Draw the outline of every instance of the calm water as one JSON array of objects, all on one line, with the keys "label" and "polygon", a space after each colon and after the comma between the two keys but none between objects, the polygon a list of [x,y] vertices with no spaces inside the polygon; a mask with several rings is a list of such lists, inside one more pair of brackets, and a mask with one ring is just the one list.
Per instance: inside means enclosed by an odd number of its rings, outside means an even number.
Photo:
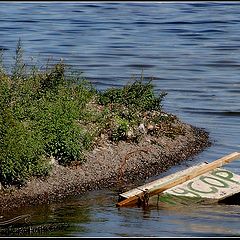
[{"label": "calm water", "polygon": [[[143,70],[145,77],[154,77],[155,90],[168,92],[164,102],[164,110],[176,114],[184,121],[207,130],[214,144],[192,160],[170,169],[165,175],[205,161],[210,162],[234,151],[240,151],[240,2],[220,2],[151,3],[125,2],[113,3],[105,2],[88,3],[74,2],[0,2],[0,48],[4,49],[4,55],[7,65],[11,65],[18,39],[22,40],[26,60],[45,65],[47,59],[59,60],[61,58],[74,69],[84,72],[84,76],[92,81],[100,90],[113,86],[122,86],[128,82],[133,75],[139,76]],[[70,227],[61,231],[49,232],[46,236],[105,237],[143,237],[152,236],[156,237],[193,236],[199,237],[214,236],[240,236],[240,205],[218,205],[191,207],[152,207],[144,210],[140,208],[116,208],[117,194],[114,190],[103,190],[87,194],[60,204],[54,204],[25,209],[4,217],[9,218],[21,214],[31,213],[31,224],[50,223],[69,223]],[[235,161],[224,167],[240,175],[240,161]]]}]

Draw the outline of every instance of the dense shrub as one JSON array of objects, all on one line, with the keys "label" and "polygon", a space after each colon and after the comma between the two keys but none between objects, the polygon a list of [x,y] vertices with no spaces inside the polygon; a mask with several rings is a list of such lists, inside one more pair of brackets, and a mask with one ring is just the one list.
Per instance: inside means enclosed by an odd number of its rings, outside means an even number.
[{"label": "dense shrub", "polygon": [[111,104],[121,104],[128,108],[129,109],[137,111],[157,110],[161,110],[162,107],[161,104],[163,97],[167,94],[163,92],[158,95],[160,96],[156,96],[153,90],[153,85],[151,80],[146,82],[145,82],[141,79],[128,84],[122,88],[111,88],[102,93],[100,93],[99,102],[99,103],[104,105]]},{"label": "dense shrub", "polygon": [[[49,158],[51,156],[55,157],[60,164],[66,165],[73,160],[84,161],[83,153],[90,148],[93,136],[92,134],[79,126],[78,121],[85,116],[85,106],[91,99],[94,93],[92,85],[83,79],[77,82],[65,79],[65,64],[61,61],[44,71],[35,68],[27,74],[27,70],[22,58],[22,51],[20,41],[17,47],[15,62],[11,74],[7,74],[2,63],[0,69],[0,148],[1,152],[0,157],[0,181],[4,184],[18,184],[23,182],[31,176],[37,175],[39,176],[48,174],[51,168]],[[1,57],[1,63],[3,62]]]},{"label": "dense shrub", "polygon": [[[90,150],[101,133],[107,133],[110,140],[117,142],[121,140],[126,140],[132,130],[136,129],[143,119],[143,114],[147,111],[161,111],[161,103],[166,93],[161,93],[157,97],[154,93],[151,81],[146,82],[142,79],[127,85],[120,89],[112,88],[102,92],[96,90],[91,83],[81,76],[72,77],[66,77],[66,66],[62,60],[40,71],[36,66],[28,68],[23,60],[23,50],[19,39],[16,51],[15,62],[10,75],[5,69],[3,63],[3,54],[0,55],[0,169],[0,183],[5,184],[23,184],[30,176],[46,176],[51,169],[50,157],[54,157],[60,164],[67,166],[73,161],[83,162],[86,151]],[[131,139],[137,139],[137,133]]]}]

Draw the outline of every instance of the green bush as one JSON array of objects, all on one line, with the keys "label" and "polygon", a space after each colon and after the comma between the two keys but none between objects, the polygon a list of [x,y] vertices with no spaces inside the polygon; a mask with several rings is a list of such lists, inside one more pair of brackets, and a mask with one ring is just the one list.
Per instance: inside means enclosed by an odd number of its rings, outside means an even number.
[{"label": "green bush", "polygon": [[47,159],[46,160],[45,155],[41,132],[31,123],[27,123],[16,119],[10,109],[5,109],[4,114],[1,115],[1,134],[0,149],[1,147],[0,162],[1,182],[5,184],[16,183],[16,184],[24,182],[27,178],[33,175],[46,175],[50,169]]},{"label": "green bush", "polygon": [[84,151],[90,149],[95,134],[87,131],[78,124],[83,118],[86,123],[86,112],[87,114],[86,105],[91,99],[95,93],[91,85],[83,78],[77,81],[72,79],[65,79],[65,64],[61,61],[44,71],[34,68],[27,74],[26,66],[23,61],[23,53],[20,42],[18,42],[15,60],[11,75],[7,75],[3,66],[1,55],[0,80],[0,148],[1,152],[0,159],[0,181],[4,184],[17,184],[22,183],[32,176],[39,176],[48,174],[51,168],[49,158],[51,156],[55,157],[61,165],[67,165],[74,160],[82,162],[84,159]]},{"label": "green bush", "polygon": [[[128,138],[128,134],[129,129],[133,129],[140,124],[144,122],[143,115],[148,111],[161,111],[162,107],[162,101],[166,94],[165,92],[161,92],[158,96],[154,93],[154,87],[151,80],[144,83],[144,79],[143,76],[140,80],[136,80],[132,83],[127,84],[122,88],[111,88],[104,91],[98,93],[98,103],[106,107],[112,113],[113,117],[111,125],[110,138],[114,141],[126,140]],[[135,134],[132,136],[132,140],[138,140],[139,136]]]},{"label": "green bush", "polygon": [[[59,89],[59,94],[47,96],[38,101],[38,106],[37,111],[34,115],[34,121],[37,122],[39,130],[44,134],[45,149],[46,153],[55,157],[61,164],[66,165],[70,162],[74,160],[83,160],[82,155],[83,149],[89,149],[91,140],[91,133],[84,131],[78,124],[77,120],[81,118],[83,107],[77,102],[81,96],[77,95],[75,100],[72,93],[63,88],[61,92]],[[83,105],[83,101],[81,104]]]},{"label": "green bush", "polygon": [[[98,91],[84,78],[80,76],[66,76],[66,65],[61,61],[42,71],[35,66],[29,69],[23,60],[23,52],[20,39],[16,50],[15,63],[9,75],[3,66],[3,55],[0,54],[0,168],[0,183],[5,184],[23,184],[29,178],[33,176],[46,176],[51,169],[50,157],[54,157],[61,165],[68,166],[73,160],[82,163],[85,159],[85,152],[90,150],[96,142],[101,133],[107,133],[110,140],[115,142],[128,139],[129,131],[136,129],[143,120],[144,112],[153,110],[161,111],[161,103],[166,93],[160,93],[157,97],[154,93],[151,81],[145,82],[141,79],[127,85],[120,89],[110,88],[103,92]],[[138,139],[137,132],[132,139]]]},{"label": "green bush", "polygon": [[160,93],[158,96],[155,95],[153,87],[154,87],[151,80],[147,82],[145,82],[141,79],[137,80],[132,83],[127,85],[120,89],[114,88],[107,89],[107,90],[101,93],[100,91],[99,96],[99,103],[104,105],[115,104],[121,104],[129,109],[136,111],[159,110],[162,108],[161,103],[163,99],[166,94],[165,92]]}]

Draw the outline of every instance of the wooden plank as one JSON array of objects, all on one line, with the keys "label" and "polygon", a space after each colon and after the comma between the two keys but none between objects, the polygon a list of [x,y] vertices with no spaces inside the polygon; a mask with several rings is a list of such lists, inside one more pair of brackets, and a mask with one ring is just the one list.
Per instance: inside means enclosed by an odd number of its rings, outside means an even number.
[{"label": "wooden plank", "polygon": [[160,187],[167,182],[172,181],[188,173],[191,173],[192,171],[197,169],[202,166],[208,164],[206,163],[201,163],[203,164],[196,165],[183,170],[178,172],[156,180],[138,187],[130,190],[126,192],[120,194],[120,197],[124,198],[124,199],[140,194],[145,191],[147,191],[150,189],[156,189]]},{"label": "wooden plank", "polygon": [[[194,169],[190,172],[173,178],[163,183],[158,186],[153,187],[152,189],[148,189],[147,192],[148,196],[150,197],[154,195],[158,194],[168,189],[178,185],[203,174],[212,170],[218,167],[220,167],[232,161],[240,158],[240,153],[236,152],[234,152],[221,158],[213,162],[208,164],[204,164]],[[116,204],[117,207],[128,206],[135,204],[136,204],[139,199],[145,195],[146,191],[141,191],[141,192],[135,195],[129,197],[121,201]],[[124,194],[121,195],[124,196]]]}]

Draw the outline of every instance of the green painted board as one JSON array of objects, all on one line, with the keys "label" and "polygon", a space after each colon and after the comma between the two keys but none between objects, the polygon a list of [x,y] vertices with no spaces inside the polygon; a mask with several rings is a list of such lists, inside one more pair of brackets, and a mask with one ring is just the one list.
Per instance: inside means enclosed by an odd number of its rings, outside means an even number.
[{"label": "green painted board", "polygon": [[[240,192],[240,176],[228,170],[221,168],[216,168],[216,169],[201,175],[169,189],[161,193],[161,195],[151,197],[150,203],[156,202],[156,198],[158,198],[158,201],[168,203],[172,203],[172,204],[180,202],[181,203],[186,203],[186,204],[195,202],[196,203],[211,203],[218,202],[229,197],[234,195]],[[235,204],[240,204],[240,198],[238,203]]]}]

